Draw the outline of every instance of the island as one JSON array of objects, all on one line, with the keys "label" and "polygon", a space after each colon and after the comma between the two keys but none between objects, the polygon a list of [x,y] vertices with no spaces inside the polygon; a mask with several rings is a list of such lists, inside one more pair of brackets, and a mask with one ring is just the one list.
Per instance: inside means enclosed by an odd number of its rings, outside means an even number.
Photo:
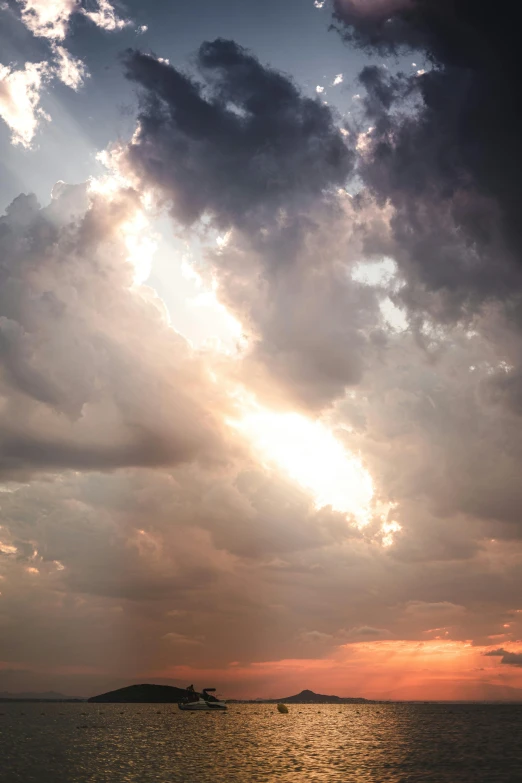
[{"label": "island", "polygon": [[138,684],[125,687],[96,696],[89,698],[87,702],[94,703],[178,703],[191,696],[191,693],[185,689],[170,686],[153,684]]},{"label": "island", "polygon": [[266,699],[260,698],[252,700],[227,700],[231,703],[266,704],[275,704],[279,703],[284,704],[372,704],[377,702],[360,697],[341,697],[334,695],[330,695],[318,694],[310,690],[306,689],[297,694],[292,696],[274,699]]},{"label": "island", "polygon": [[354,704],[373,703],[372,701],[361,697],[341,697],[333,695],[328,695],[318,694],[310,690],[305,689],[298,694],[284,698],[275,700],[270,700],[270,703],[299,704]]}]

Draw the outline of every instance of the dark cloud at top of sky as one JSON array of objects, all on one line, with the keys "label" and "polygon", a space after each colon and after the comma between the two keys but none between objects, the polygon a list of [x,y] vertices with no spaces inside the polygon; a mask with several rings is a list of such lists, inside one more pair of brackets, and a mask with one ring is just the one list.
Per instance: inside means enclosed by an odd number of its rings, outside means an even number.
[{"label": "dark cloud at top of sky", "polygon": [[350,200],[342,188],[355,170],[354,136],[342,134],[331,109],[319,98],[306,98],[289,77],[265,66],[237,43],[220,39],[200,45],[195,60],[201,83],[156,57],[132,50],[125,55],[128,78],[141,87],[138,127],[120,160],[146,187],[150,187],[170,205],[174,219],[188,226],[204,217],[221,229],[233,229],[225,246],[205,257],[219,286],[219,297],[242,324],[250,339],[249,361],[245,362],[246,376],[257,379],[257,391],[272,402],[281,402],[273,382],[278,382],[293,405],[317,410],[343,393],[346,386],[359,381],[364,365],[363,352],[373,339],[382,339],[382,319],[375,293],[351,280],[347,268],[363,255],[361,222],[375,226],[374,246],[381,251],[387,231],[385,218],[378,214],[367,214],[366,205]]},{"label": "dark cloud at top of sky", "polygon": [[[521,65],[518,52],[519,4],[503,3],[498,13],[492,13],[489,5],[466,0],[456,3],[451,0],[417,0],[364,3],[353,0],[335,0],[336,23],[349,41],[382,54],[411,50],[415,60],[424,55],[427,60],[426,70],[402,77],[402,90],[397,90],[397,81],[385,68],[362,72],[361,80],[371,95],[369,121],[374,127],[360,167],[362,178],[380,201],[389,201],[395,209],[393,228],[397,246],[394,254],[408,277],[402,298],[413,308],[430,310],[439,319],[453,320],[481,307],[489,299],[515,300],[515,311],[520,310],[522,230],[519,214],[522,186],[518,172],[522,162],[520,94]],[[417,104],[417,109],[403,102],[406,83]],[[437,295],[431,298],[421,295],[426,290]]]},{"label": "dark cloud at top of sky", "polygon": [[331,109],[318,99],[305,98],[290,78],[261,64],[257,59],[233,41],[219,40],[203,43],[197,54],[196,65],[203,80],[199,82],[157,58],[137,51],[129,51],[125,57],[127,76],[141,88],[141,107],[138,130],[128,150],[129,162],[145,182],[160,190],[171,203],[173,213],[180,221],[191,224],[207,213],[222,227],[260,228],[266,221],[273,222],[280,209],[289,210],[294,202],[316,196],[326,189],[343,184],[352,170],[354,157],[335,126]]}]

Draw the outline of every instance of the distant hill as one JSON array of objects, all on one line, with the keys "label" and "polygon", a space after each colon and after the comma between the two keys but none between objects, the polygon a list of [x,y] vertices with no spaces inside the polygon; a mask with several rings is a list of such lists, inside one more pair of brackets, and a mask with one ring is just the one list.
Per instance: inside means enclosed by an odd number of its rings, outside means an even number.
[{"label": "distant hill", "polygon": [[150,684],[138,684],[129,686],[96,696],[87,700],[92,703],[178,703],[190,695],[187,690],[171,686]]},{"label": "distant hill", "polygon": [[267,703],[272,704],[276,703],[295,704],[351,704],[374,703],[370,700],[359,697],[341,697],[333,695],[328,695],[318,694],[310,690],[306,689],[298,694],[284,698],[274,699],[257,699],[246,703]]},{"label": "distant hill", "polygon": [[365,703],[369,700],[358,697],[341,697],[333,695],[322,695],[306,689],[297,694],[296,695],[273,701],[277,701],[281,703],[297,703],[304,704],[308,703],[317,704],[324,704]]},{"label": "distant hill", "polygon": [[20,701],[18,700],[27,701],[78,701],[81,699],[76,699],[57,692],[45,692],[41,693],[33,692],[11,693],[5,691],[0,693],[0,701]]}]

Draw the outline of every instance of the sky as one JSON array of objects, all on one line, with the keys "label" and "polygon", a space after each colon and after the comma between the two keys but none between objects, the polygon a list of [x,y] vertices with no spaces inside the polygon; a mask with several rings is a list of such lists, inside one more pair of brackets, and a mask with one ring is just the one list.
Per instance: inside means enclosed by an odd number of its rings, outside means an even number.
[{"label": "sky", "polygon": [[84,697],[140,681],[216,688],[228,698],[284,697],[306,688],[322,693],[383,699],[522,699],[522,312],[520,143],[518,14],[513,2],[500,14],[468,0],[218,0],[183,3],[154,0],[9,0],[0,6],[0,557],[0,692],[49,691]]}]

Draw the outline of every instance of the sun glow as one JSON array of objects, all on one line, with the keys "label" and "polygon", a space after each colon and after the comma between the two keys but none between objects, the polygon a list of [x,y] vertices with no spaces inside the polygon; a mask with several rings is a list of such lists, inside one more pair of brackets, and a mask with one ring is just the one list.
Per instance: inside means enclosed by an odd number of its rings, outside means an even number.
[{"label": "sun glow", "polygon": [[[139,203],[129,218],[118,227],[128,252],[127,259],[134,269],[134,285],[139,286],[146,282],[150,275],[154,256],[157,250],[158,244],[153,232],[147,212],[151,206],[152,200],[151,194],[146,191],[140,195]],[[96,158],[110,170],[109,174],[96,178],[90,177],[88,192],[93,195],[100,196],[109,202],[118,198],[128,189],[132,189],[133,182],[118,172],[115,162],[118,154],[114,152],[113,157],[100,153]]]},{"label": "sun glow", "polygon": [[393,545],[394,541],[394,534],[401,532],[402,526],[398,522],[394,521],[384,522],[381,528],[381,531],[383,535],[382,542],[383,547],[389,547]]},{"label": "sun glow", "polygon": [[353,515],[361,527],[367,524],[371,515],[370,506],[373,496],[373,481],[357,457],[347,452],[342,445],[321,422],[310,420],[296,413],[279,414],[258,408],[232,424],[246,435],[258,451],[264,463],[276,465],[287,473],[290,478],[312,493],[317,508],[328,506],[339,512]]},{"label": "sun glow", "polygon": [[132,219],[125,223],[121,228],[128,253],[127,260],[131,263],[134,268],[134,284],[139,286],[147,280],[151,273],[153,258],[157,248],[157,243],[150,234],[150,229],[149,222],[142,211],[138,210]]}]

